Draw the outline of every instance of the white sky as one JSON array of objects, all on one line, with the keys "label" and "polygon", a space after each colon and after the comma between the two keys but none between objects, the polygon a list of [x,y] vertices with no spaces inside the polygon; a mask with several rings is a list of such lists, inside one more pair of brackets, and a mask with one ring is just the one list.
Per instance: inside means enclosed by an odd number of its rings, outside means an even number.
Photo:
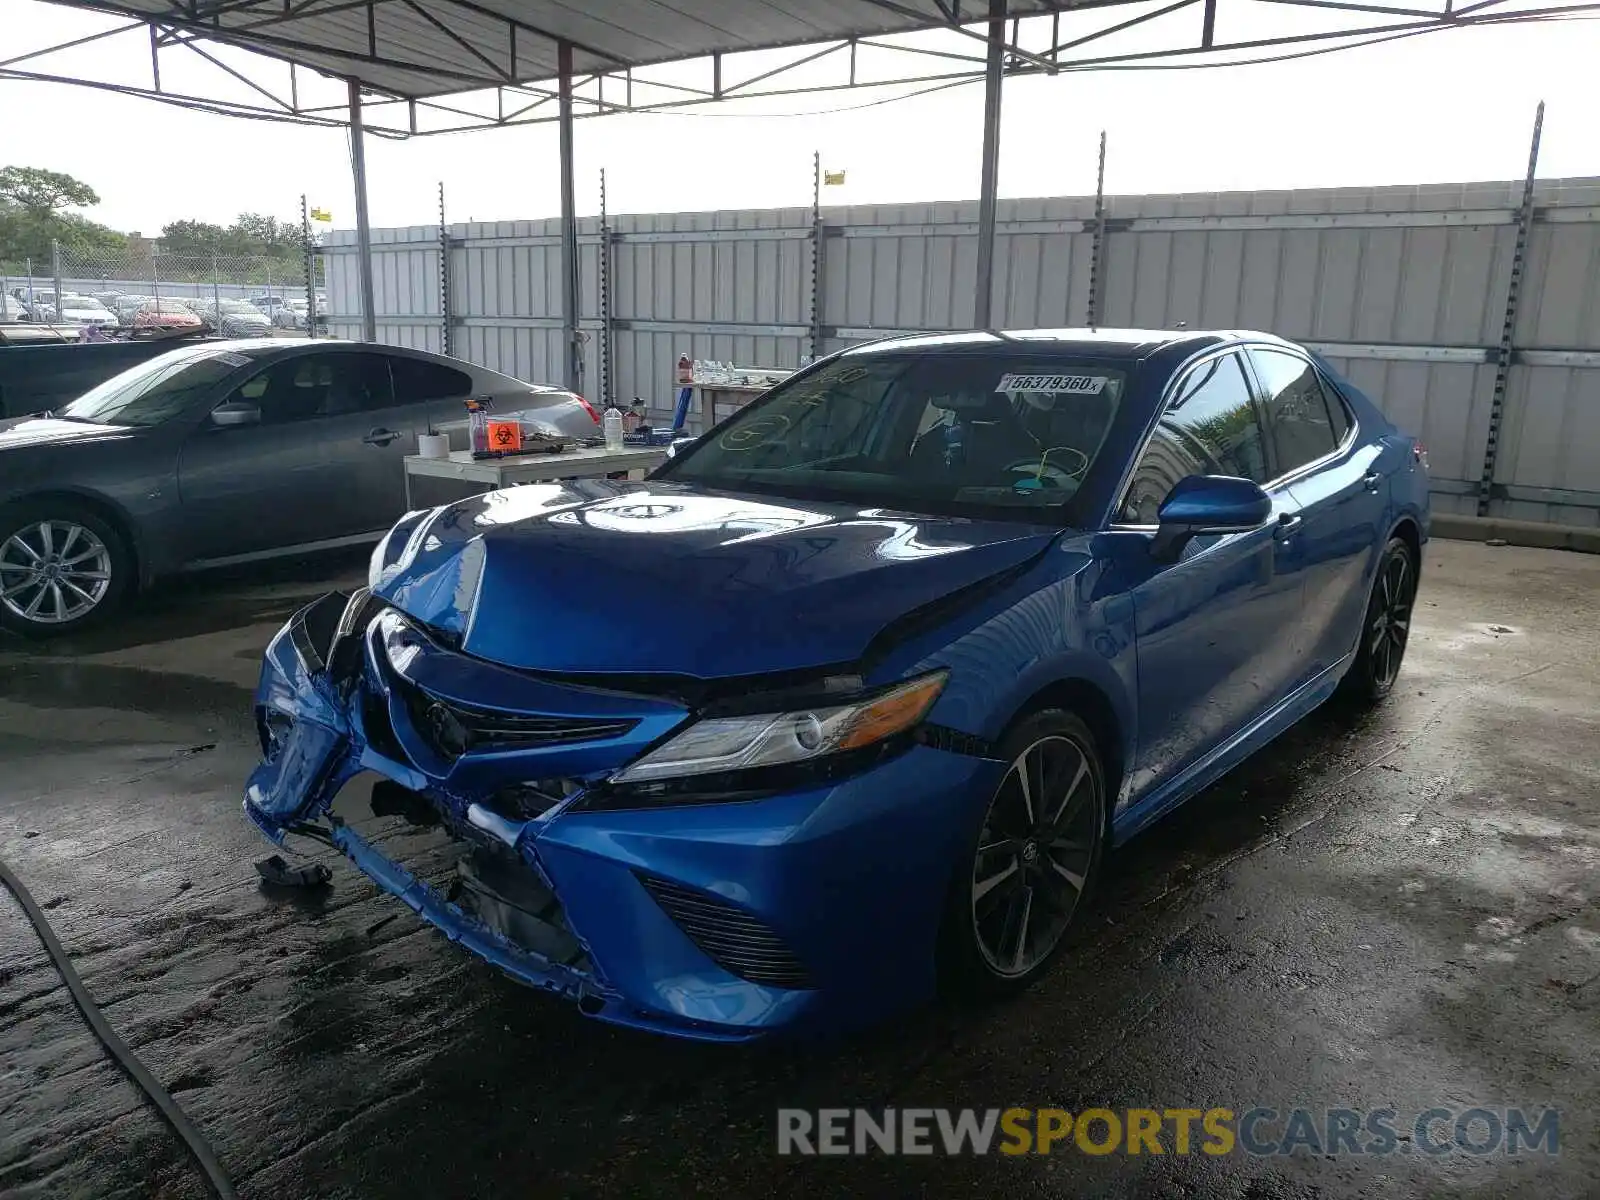
[{"label": "white sky", "polygon": [[[1137,193],[1510,179],[1522,176],[1535,103],[1548,102],[1539,174],[1544,177],[1599,175],[1600,22],[1568,21],[1447,32],[1286,63],[1211,70],[1099,73],[1006,81],[999,190],[1004,197],[1092,194],[1098,132],[1109,132],[1108,192]],[[971,199],[977,192],[982,95],[976,84],[892,104],[803,117],[763,115],[848,108],[893,93],[845,91],[697,108],[694,115],[610,116],[577,124],[578,211],[598,211],[598,170],[606,167],[611,212],[654,212],[810,204],[812,149],[821,149],[826,167],[848,170],[846,186],[824,189],[825,204]],[[297,217],[301,191],[334,213],[336,227],[354,224],[344,132],[241,120],[57,84],[0,80],[0,111],[7,113],[0,162],[66,171],[90,183],[103,198],[93,217],[115,227],[152,234],[173,218],[229,221],[242,210]],[[396,141],[367,138],[371,210],[375,226],[436,222],[436,183],[446,182],[451,220],[532,219],[558,212],[556,129],[546,125]],[[30,0],[0,0],[0,59],[108,27],[109,19]],[[136,32],[23,65],[33,70],[149,84],[149,39]],[[1218,37],[1243,38],[1326,27],[1329,20],[1381,23],[1388,19],[1222,2]],[[163,50],[164,85],[247,94],[186,49]],[[1186,10],[1105,44],[1106,54],[1193,34],[1199,11]],[[1063,19],[1063,34],[1112,24],[1121,12]],[[771,58],[725,59],[725,75],[754,74]],[[254,75],[287,91],[285,68],[257,60]],[[302,72],[302,96],[342,97],[342,85],[308,83]],[[930,44],[969,51],[978,43],[939,33]],[[818,63],[807,78],[820,80],[843,68]],[[1023,41],[1036,47],[1049,28],[1043,21]]]}]

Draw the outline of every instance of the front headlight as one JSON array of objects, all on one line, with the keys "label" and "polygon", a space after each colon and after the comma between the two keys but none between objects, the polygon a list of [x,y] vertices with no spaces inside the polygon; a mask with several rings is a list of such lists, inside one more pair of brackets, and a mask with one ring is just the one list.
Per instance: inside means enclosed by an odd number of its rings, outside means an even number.
[{"label": "front headlight", "polygon": [[919,724],[946,684],[947,672],[940,670],[851,703],[785,712],[702,719],[630,764],[608,780],[613,784],[628,784],[798,763],[871,746]]}]

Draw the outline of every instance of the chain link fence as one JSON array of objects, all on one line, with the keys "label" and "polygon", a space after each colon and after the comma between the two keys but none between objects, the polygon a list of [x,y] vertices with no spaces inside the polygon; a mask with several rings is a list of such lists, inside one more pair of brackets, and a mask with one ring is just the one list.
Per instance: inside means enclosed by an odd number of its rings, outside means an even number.
[{"label": "chain link fence", "polygon": [[[272,318],[279,308],[307,306],[314,298],[308,295],[306,258],[296,253],[275,256],[210,254],[191,250],[171,253],[154,241],[112,252],[86,253],[57,245],[49,261],[0,262],[0,319],[63,319],[54,309],[57,294],[91,299],[125,324],[121,313],[137,300],[173,301],[203,309],[216,309],[224,300],[253,302]],[[326,314],[325,277],[320,254],[313,257],[315,303],[318,314]],[[295,327],[287,317],[281,323],[287,330]]]}]

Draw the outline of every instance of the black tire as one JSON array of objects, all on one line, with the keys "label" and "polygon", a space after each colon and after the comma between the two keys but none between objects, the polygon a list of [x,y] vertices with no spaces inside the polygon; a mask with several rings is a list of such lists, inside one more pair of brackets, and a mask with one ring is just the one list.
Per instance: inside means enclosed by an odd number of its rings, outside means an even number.
[{"label": "black tire", "polygon": [[[1016,723],[1001,741],[996,755],[1012,765],[992,796],[987,797],[955,867],[940,938],[940,969],[947,990],[969,997],[999,997],[1022,991],[1044,974],[1067,940],[1067,935],[1097,881],[1105,847],[1107,822],[1106,775],[1099,747],[1088,725],[1073,712],[1054,708],[1035,711]],[[1017,770],[1027,755],[1029,771],[1037,763],[1027,795],[1022,792]],[[1044,923],[1031,926],[1037,912]]]},{"label": "black tire", "polygon": [[1365,611],[1355,657],[1341,682],[1341,693],[1354,702],[1369,705],[1381,703],[1392,691],[1403,661],[1418,579],[1418,565],[1414,551],[1404,539],[1393,537],[1388,542],[1380,558]]},{"label": "black tire", "polygon": [[[105,618],[118,607],[133,585],[134,562],[125,536],[119,528],[88,505],[65,498],[25,501],[0,508],[0,625],[33,638],[69,634]],[[47,577],[38,570],[40,564],[56,567],[54,575]],[[41,527],[50,527],[49,546],[41,535]]]}]

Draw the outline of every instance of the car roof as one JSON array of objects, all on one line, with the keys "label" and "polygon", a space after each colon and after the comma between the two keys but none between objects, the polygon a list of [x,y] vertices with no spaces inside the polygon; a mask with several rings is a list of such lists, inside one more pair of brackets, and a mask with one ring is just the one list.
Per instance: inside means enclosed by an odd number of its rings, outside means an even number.
[{"label": "car roof", "polygon": [[1289,345],[1275,335],[1239,330],[1068,328],[942,332],[889,337],[846,350],[848,356],[912,351],[920,354],[967,354],[986,351],[1044,356],[1088,356],[1142,359],[1158,352],[1178,352],[1178,358],[1213,346],[1252,341]]}]

